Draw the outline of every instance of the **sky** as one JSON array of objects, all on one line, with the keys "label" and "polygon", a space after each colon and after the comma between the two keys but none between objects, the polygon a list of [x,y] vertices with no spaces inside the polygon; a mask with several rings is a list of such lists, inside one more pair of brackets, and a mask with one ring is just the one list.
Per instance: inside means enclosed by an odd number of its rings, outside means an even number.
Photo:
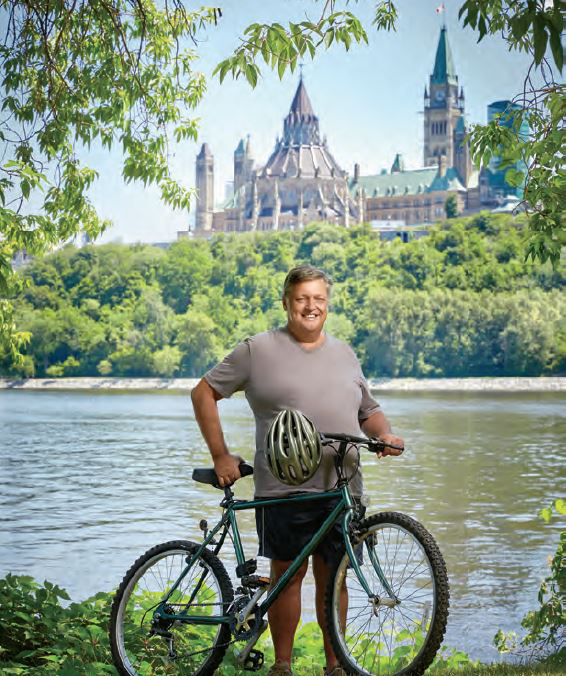
[{"label": "sky", "polygon": [[[464,29],[456,16],[463,0],[444,0],[445,10],[443,17],[436,12],[441,0],[396,0],[399,16],[396,32],[377,31],[370,24],[373,1],[361,0],[348,4],[351,10],[366,21],[370,45],[351,46],[350,51],[334,46],[317,54],[314,61],[306,57],[303,70],[304,81],[323,134],[327,136],[329,148],[342,168],[353,174],[354,163],[360,163],[361,175],[377,173],[383,168],[390,168],[396,153],[401,153],[408,168],[422,167],[423,125],[423,94],[432,70],[442,21],[446,22],[448,36],[460,85],[464,88],[467,122],[485,123],[487,104],[497,100],[512,98],[522,90],[523,80],[530,61],[526,54],[510,51],[501,37],[489,36],[477,44],[477,34],[468,27]],[[171,166],[173,175],[187,188],[195,185],[195,159],[202,143],[207,142],[214,156],[216,203],[223,202],[226,182],[233,178],[233,153],[240,139],[249,135],[255,160],[261,166],[266,162],[283,127],[283,120],[289,109],[299,78],[298,72],[285,74],[282,80],[264,67],[257,87],[253,89],[246,81],[226,78],[222,85],[211,75],[217,63],[228,56],[239,43],[245,27],[254,22],[297,21],[306,16],[316,18],[323,5],[312,0],[228,0],[222,5],[223,15],[218,26],[200,35],[198,69],[207,76],[208,90],[193,115],[201,120],[198,143],[184,142],[172,148]],[[100,215],[111,220],[113,224],[98,241],[149,242],[171,241],[194,220],[194,214],[172,210],[160,201],[157,189],[139,184],[125,184],[121,177],[121,158],[119,150],[94,149],[81,158],[101,174],[90,195]]]}]

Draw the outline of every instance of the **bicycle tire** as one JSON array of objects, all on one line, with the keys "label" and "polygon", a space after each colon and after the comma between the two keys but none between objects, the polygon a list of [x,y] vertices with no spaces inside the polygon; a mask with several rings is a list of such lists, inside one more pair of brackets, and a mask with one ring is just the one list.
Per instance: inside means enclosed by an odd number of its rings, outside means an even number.
[{"label": "bicycle tire", "polygon": [[[188,555],[194,553],[199,545],[189,541],[170,541],[151,548],[134,563],[126,574],[117,591],[112,605],[109,628],[111,651],[114,663],[121,676],[139,676],[149,673],[155,676],[174,674],[181,676],[211,676],[224,657],[231,635],[228,624],[205,625],[189,624],[178,621],[166,623],[160,628],[172,635],[176,658],[171,660],[167,639],[159,635],[150,636],[153,610],[183,570]],[[190,615],[192,607],[197,615],[226,614],[233,599],[232,583],[221,561],[205,548],[169,601],[173,609],[183,606]]]},{"label": "bicycle tire", "polygon": [[[446,627],[449,608],[449,586],[445,563],[435,540],[421,524],[404,514],[393,512],[384,512],[365,519],[360,525],[363,562],[361,566],[371,589],[379,597],[385,599],[389,597],[380,581],[370,560],[368,547],[373,548],[384,574],[400,603],[391,608],[384,605],[374,607],[363,590],[345,551],[336,563],[331,573],[326,592],[326,618],[330,639],[335,653],[344,670],[350,675],[365,676],[421,676],[432,662],[442,642]],[[347,591],[347,600],[341,601],[341,591],[345,582]]]}]

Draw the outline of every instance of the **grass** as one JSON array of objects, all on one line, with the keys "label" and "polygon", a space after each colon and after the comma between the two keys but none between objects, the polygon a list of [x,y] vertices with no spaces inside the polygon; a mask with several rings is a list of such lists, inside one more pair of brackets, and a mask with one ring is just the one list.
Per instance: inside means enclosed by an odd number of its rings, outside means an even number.
[{"label": "grass", "polygon": [[439,671],[433,672],[441,676],[560,676],[566,676],[566,662],[560,663],[549,663],[515,664],[502,663],[487,665],[481,664],[476,666],[468,665],[458,668],[445,668]]}]

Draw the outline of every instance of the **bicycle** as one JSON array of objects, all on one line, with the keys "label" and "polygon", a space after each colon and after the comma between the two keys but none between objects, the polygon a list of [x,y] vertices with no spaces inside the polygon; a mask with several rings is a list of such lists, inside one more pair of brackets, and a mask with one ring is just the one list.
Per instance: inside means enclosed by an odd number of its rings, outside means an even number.
[{"label": "bicycle", "polygon": [[[246,642],[235,654],[238,665],[255,672],[263,666],[263,654],[254,647],[267,626],[266,612],[283,588],[336,522],[341,523],[345,547],[335,564],[326,593],[327,625],[334,652],[347,674],[366,676],[420,676],[431,663],[443,639],[448,615],[449,589],[445,563],[436,542],[423,526],[409,516],[394,512],[383,512],[361,519],[361,507],[351,496],[343,460],[352,450],[359,455],[362,446],[377,454],[386,446],[378,440],[339,434],[321,435],[323,445],[334,444],[337,479],[335,489],[322,493],[249,500],[235,500],[231,486],[223,487],[222,517],[211,530],[204,518],[199,524],[204,536],[202,542],[172,541],[151,548],[132,565],[118,588],[111,610],[110,639],[113,659],[120,676],[178,675],[211,676],[218,667],[231,643]],[[256,575],[257,560],[245,558],[236,517],[238,511],[259,507],[333,499],[338,501],[325,521],[274,586],[269,578]],[[229,534],[237,562],[235,573],[239,580],[236,590],[218,556]],[[194,469],[193,480],[220,488],[214,469]],[[241,476],[250,476],[254,470],[249,464],[240,465]]]}]

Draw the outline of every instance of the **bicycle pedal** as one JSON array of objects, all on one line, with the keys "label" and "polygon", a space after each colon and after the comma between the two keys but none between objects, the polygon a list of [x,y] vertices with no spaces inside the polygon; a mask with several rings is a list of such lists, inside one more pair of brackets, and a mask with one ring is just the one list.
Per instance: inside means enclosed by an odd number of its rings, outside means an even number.
[{"label": "bicycle pedal", "polygon": [[243,665],[243,669],[250,671],[257,671],[263,667],[264,661],[264,655],[261,651],[253,649],[250,652],[245,661]]},{"label": "bicycle pedal", "polygon": [[256,575],[248,575],[241,578],[242,584],[249,588],[258,588],[267,587],[271,584],[271,580],[269,577]]}]

